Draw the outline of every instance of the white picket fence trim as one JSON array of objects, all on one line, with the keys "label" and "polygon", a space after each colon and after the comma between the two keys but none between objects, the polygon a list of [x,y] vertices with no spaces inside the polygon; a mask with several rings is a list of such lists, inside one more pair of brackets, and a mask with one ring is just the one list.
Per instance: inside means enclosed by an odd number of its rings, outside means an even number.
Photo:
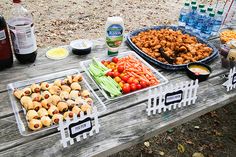
[{"label": "white picket fence trim", "polygon": [[[175,84],[169,84],[163,87],[164,86],[158,87],[160,88],[150,89],[149,92],[148,103],[146,111],[147,111],[148,116],[150,116],[152,112],[153,116],[154,115],[158,112],[159,113],[166,112],[164,111],[175,109],[178,107],[179,108],[183,106],[194,104],[195,104],[197,97],[197,90],[199,86],[198,84],[198,80],[192,81],[194,80],[190,81],[188,81]],[[165,104],[165,97],[167,93],[170,93],[180,91],[178,90],[182,90],[183,92],[182,98],[181,102],[178,103],[174,103],[167,106]]]},{"label": "white picket fence trim", "polygon": [[236,82],[234,85],[232,84],[233,78],[233,76],[236,72],[236,67],[235,67],[231,69],[230,68],[230,72],[228,76],[228,82],[226,86],[227,88],[227,92],[234,89],[235,87],[236,89]]},{"label": "white picket fence trim", "polygon": [[[82,140],[87,138],[89,136],[93,136],[95,131],[96,134],[99,133],[100,123],[99,125],[98,116],[98,112],[96,106],[94,106],[92,112],[87,112],[86,116],[83,112],[80,112],[80,117],[77,117],[77,115],[74,115],[73,119],[71,121],[68,117],[65,121],[60,120],[58,127],[58,131],[59,130],[61,134],[61,138],[60,142],[61,142],[64,148],[68,146],[68,141],[70,145],[73,145],[75,139],[78,142]],[[71,138],[69,134],[69,126],[70,124],[78,122],[83,120],[87,118],[90,117],[92,120],[92,129],[88,132],[86,132],[74,138]]]}]

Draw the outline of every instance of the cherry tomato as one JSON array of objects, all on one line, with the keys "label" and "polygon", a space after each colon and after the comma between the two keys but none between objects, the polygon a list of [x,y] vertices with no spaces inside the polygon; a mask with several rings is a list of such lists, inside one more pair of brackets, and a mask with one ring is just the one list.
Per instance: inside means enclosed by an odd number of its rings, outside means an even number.
[{"label": "cherry tomato", "polygon": [[124,67],[125,66],[122,65],[118,66],[117,70],[118,68],[118,72],[122,73],[124,71]]},{"label": "cherry tomato", "polygon": [[121,81],[121,78],[117,76],[113,79],[118,83]]},{"label": "cherry tomato", "polygon": [[120,73],[118,72],[114,72],[114,77],[120,76]]},{"label": "cherry tomato", "polygon": [[109,63],[110,65],[111,61],[106,61],[108,65]]},{"label": "cherry tomato", "polygon": [[113,57],[112,60],[112,62],[117,63],[119,59],[117,57]]},{"label": "cherry tomato", "polygon": [[140,81],[140,86],[141,84],[142,88],[146,88],[147,86],[146,82],[144,81]]},{"label": "cherry tomato", "polygon": [[133,77],[130,77],[127,82],[127,83],[132,84],[134,79]]},{"label": "cherry tomato", "polygon": [[133,91],[137,90],[136,86],[137,85],[133,83],[130,85],[131,91]]},{"label": "cherry tomato", "polygon": [[113,76],[114,73],[111,71],[110,71],[106,73],[106,76],[114,77]]},{"label": "cherry tomato", "polygon": [[107,61],[104,60],[102,60],[101,63],[103,64]]},{"label": "cherry tomato", "polygon": [[124,84],[125,84],[125,83],[122,79],[120,82]]},{"label": "cherry tomato", "polygon": [[104,66],[108,67],[107,66],[109,65],[106,60],[104,63]]},{"label": "cherry tomato", "polygon": [[138,79],[135,79],[134,78],[133,83],[138,84],[139,84],[139,83]]},{"label": "cherry tomato", "polygon": [[125,83],[122,88],[123,93],[129,93],[131,89],[130,90],[130,85],[127,83]]},{"label": "cherry tomato", "polygon": [[122,81],[120,82],[119,83],[120,87],[123,88],[124,84]]},{"label": "cherry tomato", "polygon": [[120,76],[121,78],[125,76],[125,73],[121,73]]},{"label": "cherry tomato", "polygon": [[136,84],[136,86],[137,90],[142,89],[142,86],[140,84]]},{"label": "cherry tomato", "polygon": [[112,69],[112,67],[109,63],[107,66],[107,68]]},{"label": "cherry tomato", "polygon": [[124,82],[127,82],[129,78],[130,77],[126,75],[122,77],[121,77]]},{"label": "cherry tomato", "polygon": [[109,64],[112,66],[116,66],[116,63],[112,62]]}]

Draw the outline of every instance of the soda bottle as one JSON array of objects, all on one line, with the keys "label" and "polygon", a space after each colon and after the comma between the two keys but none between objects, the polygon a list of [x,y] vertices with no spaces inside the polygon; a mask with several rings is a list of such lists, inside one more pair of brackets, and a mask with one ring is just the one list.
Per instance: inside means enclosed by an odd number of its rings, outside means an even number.
[{"label": "soda bottle", "polygon": [[196,31],[195,32],[199,35],[201,36],[201,30],[203,26],[205,23],[205,19],[207,18],[206,15],[206,9],[202,8],[201,10],[200,8],[200,11],[197,17],[197,20],[195,26]]},{"label": "soda bottle", "polygon": [[223,11],[221,10],[219,10],[215,16],[214,20],[214,24],[212,30],[212,35],[216,35],[218,32],[220,28],[222,23],[223,18],[222,14],[223,16]]},{"label": "soda bottle", "polygon": [[189,14],[188,19],[186,23],[186,27],[185,28],[190,31],[193,31],[197,16],[197,6],[192,6],[191,12]]},{"label": "soda bottle", "polygon": [[180,26],[181,26],[185,27],[188,15],[190,12],[190,3],[186,2],[185,1],[184,7],[181,9],[179,19],[179,23],[178,21],[179,25]]},{"label": "soda bottle", "polygon": [[21,5],[21,0],[13,0],[13,9],[12,9],[7,21],[10,30],[14,53],[17,59],[20,63],[31,63],[35,61],[37,54],[37,50],[36,39],[34,29],[34,25],[31,14]]},{"label": "soda bottle", "polygon": [[12,66],[13,62],[13,57],[10,41],[9,37],[9,33],[7,25],[5,20],[3,16],[0,15],[0,70],[7,68]]}]

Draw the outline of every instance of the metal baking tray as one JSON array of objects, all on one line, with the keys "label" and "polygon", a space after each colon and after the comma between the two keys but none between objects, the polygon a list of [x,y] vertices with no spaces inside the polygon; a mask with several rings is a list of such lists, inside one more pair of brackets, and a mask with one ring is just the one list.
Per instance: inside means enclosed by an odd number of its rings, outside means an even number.
[{"label": "metal baking tray", "polygon": [[155,59],[145,53],[141,50],[132,42],[131,38],[137,35],[141,32],[147,31],[150,30],[170,29],[177,30],[181,30],[184,34],[188,34],[192,36],[196,36],[198,42],[206,44],[209,47],[213,49],[213,51],[211,55],[197,62],[207,63],[212,61],[216,58],[218,57],[218,49],[211,43],[190,32],[189,32],[183,28],[182,28],[178,26],[154,26],[152,27],[148,27],[136,30],[128,34],[126,42],[130,47],[132,49],[138,54],[146,60],[156,65],[157,66],[167,70],[183,70],[186,68],[187,64],[178,65],[166,64]]},{"label": "metal baking tray", "polygon": [[[52,125],[49,127],[44,127],[39,130],[35,131],[30,130],[28,127],[28,123],[26,119],[26,111],[22,106],[20,102],[13,94],[14,89],[16,88],[21,89],[34,83],[38,83],[46,81],[46,82],[51,83],[56,79],[62,79],[69,75],[79,74],[81,70],[77,69],[69,69],[71,70],[67,70],[46,75],[37,77],[31,79],[20,81],[8,84],[7,86],[8,92],[13,110],[16,120],[20,134],[24,136],[27,136],[40,133],[57,127],[57,125]],[[90,92],[91,96],[90,97],[94,100],[93,105],[97,106],[98,114],[100,114],[106,110],[106,106],[105,105],[93,90],[86,80],[85,80],[83,76],[83,80],[80,83],[82,89],[86,89]]]},{"label": "metal baking tray", "polygon": [[[153,86],[148,87],[140,90],[134,91],[130,93],[126,94],[122,94],[122,95],[116,97],[112,97],[103,89],[97,84],[91,75],[88,70],[89,66],[89,65],[92,61],[92,59],[84,61],[83,60],[80,64],[83,69],[90,78],[97,86],[101,92],[107,100],[111,100],[120,99],[125,97],[128,96],[145,91],[149,90],[150,89],[155,88],[159,86],[161,86],[167,83],[168,83],[167,77],[166,79],[160,72],[159,72],[138,55],[133,51],[128,51],[126,52],[122,52],[117,54],[119,55],[115,57],[121,58],[126,56],[131,55],[135,57],[140,60],[143,64],[149,68],[155,76],[156,78],[160,80],[160,84]],[[96,59],[98,59],[98,61],[106,60],[110,60],[114,57],[108,56],[104,56]]]}]

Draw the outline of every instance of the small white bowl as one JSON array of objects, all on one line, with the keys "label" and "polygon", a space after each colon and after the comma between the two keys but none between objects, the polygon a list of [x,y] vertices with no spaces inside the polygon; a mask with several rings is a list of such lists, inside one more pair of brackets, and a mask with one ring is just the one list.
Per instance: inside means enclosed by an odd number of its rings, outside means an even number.
[{"label": "small white bowl", "polygon": [[81,40],[77,40],[71,41],[70,46],[72,50],[72,54],[73,53],[77,55],[82,55],[89,54],[91,51],[93,44],[90,40],[84,39],[79,39]]}]

